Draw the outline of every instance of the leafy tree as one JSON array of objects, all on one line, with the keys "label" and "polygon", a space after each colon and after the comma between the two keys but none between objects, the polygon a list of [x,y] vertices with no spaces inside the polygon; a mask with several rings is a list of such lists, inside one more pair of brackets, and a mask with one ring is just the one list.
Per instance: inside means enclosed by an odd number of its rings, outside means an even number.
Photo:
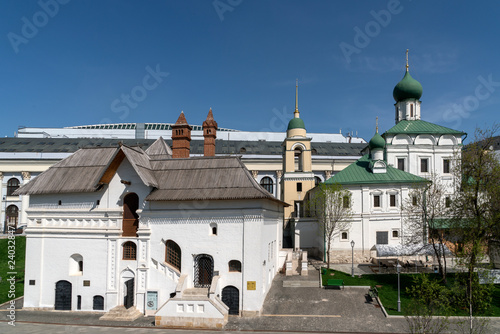
[{"label": "leafy tree", "polygon": [[402,202],[402,209],[403,217],[406,233],[404,234],[405,244],[415,244],[432,245],[434,255],[438,262],[439,272],[444,282],[446,282],[446,263],[445,250],[447,249],[445,245],[447,241],[444,234],[439,231],[447,227],[451,195],[449,194],[452,190],[444,184],[438,175],[432,173],[429,178],[429,182],[415,186],[409,193],[409,197]]},{"label": "leafy tree", "polygon": [[335,236],[339,235],[341,231],[349,230],[351,226],[351,219],[353,214],[351,206],[351,193],[338,184],[326,184],[322,183],[317,187],[311,190],[309,194],[309,200],[306,202],[311,216],[317,219],[319,225],[320,231],[322,230],[324,234],[327,248],[326,252],[327,258],[327,267],[330,268],[330,252],[331,244]]},{"label": "leafy tree", "polygon": [[481,311],[488,305],[484,305],[488,292],[478,284],[476,270],[480,264],[486,258],[488,241],[500,237],[500,163],[492,149],[494,141],[493,135],[500,129],[500,125],[494,125],[490,130],[476,130],[475,141],[465,147],[456,159],[455,177],[458,181],[452,203],[451,220],[454,234],[461,246],[457,252],[458,262],[466,268],[466,298],[469,308],[469,315],[472,323],[473,314]]},{"label": "leafy tree", "polygon": [[[407,294],[411,296],[412,300],[411,304],[405,308],[405,316],[408,326],[408,331],[413,334],[436,333],[441,333],[447,330],[449,326],[449,321],[448,316],[450,308],[449,290],[444,286],[440,284],[437,280],[430,279],[428,275],[422,274],[413,278],[413,285],[406,289]],[[439,315],[441,317],[435,317]]]}]

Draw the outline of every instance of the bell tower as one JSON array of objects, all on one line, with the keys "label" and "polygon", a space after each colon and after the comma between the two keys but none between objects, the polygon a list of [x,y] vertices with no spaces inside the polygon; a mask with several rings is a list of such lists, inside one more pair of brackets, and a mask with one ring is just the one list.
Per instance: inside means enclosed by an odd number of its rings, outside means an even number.
[{"label": "bell tower", "polygon": [[[284,208],[284,230],[285,242],[287,236],[293,240],[294,227],[296,221],[305,216],[305,204],[304,199],[307,192],[315,186],[315,182],[314,175],[312,171],[311,150],[311,138],[307,138],[306,128],[303,121],[300,117],[298,106],[298,80],[296,86],[295,106],[294,117],[290,121],[288,125],[286,138],[282,144],[283,152],[283,175],[281,181],[282,194],[281,199],[291,206]],[[299,245],[294,246],[299,248]]]}]

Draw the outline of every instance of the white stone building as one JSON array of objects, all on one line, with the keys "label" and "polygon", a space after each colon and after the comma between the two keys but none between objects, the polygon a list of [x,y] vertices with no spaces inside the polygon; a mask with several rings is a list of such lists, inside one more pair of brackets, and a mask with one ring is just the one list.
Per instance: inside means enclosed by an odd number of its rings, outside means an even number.
[{"label": "white stone building", "polygon": [[[356,262],[367,262],[377,255],[373,250],[375,245],[403,245],[405,238],[405,228],[400,205],[409,198],[409,193],[412,188],[430,180],[434,174],[447,187],[450,194],[453,190],[454,180],[452,172],[454,158],[462,146],[462,137],[465,133],[421,120],[421,103],[422,85],[410,76],[408,66],[403,78],[395,87],[393,93],[395,102],[396,125],[385,132],[382,136],[378,134],[378,127],[375,135],[370,141],[364,156],[327,180],[326,184],[339,184],[351,192],[351,202],[353,213],[351,228],[337,233],[331,245],[331,260],[337,262],[350,263],[353,251]],[[298,221],[297,227],[301,232],[301,248],[319,247],[321,251],[325,248],[323,234],[319,231],[313,219],[306,217]],[[350,241],[354,241],[353,249]]]},{"label": "white stone building", "polygon": [[17,190],[16,194],[29,195],[26,235],[27,239],[24,307],[62,310],[109,311],[119,306],[138,310],[142,314],[155,314],[157,325],[181,326],[190,323],[194,326],[221,327],[227,320],[227,314],[258,315],[273,278],[279,269],[278,254],[282,237],[283,208],[286,204],[278,200],[260,186],[237,157],[201,157],[173,159],[170,147],[160,138],[145,151],[138,147],[121,146],[80,149]]}]

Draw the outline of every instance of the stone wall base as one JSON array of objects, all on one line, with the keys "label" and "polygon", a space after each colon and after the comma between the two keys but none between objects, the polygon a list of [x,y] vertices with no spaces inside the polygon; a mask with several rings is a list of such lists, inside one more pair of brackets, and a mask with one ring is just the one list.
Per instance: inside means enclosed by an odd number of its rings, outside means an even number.
[{"label": "stone wall base", "polygon": [[[331,250],[330,253],[330,263],[339,264],[346,264],[352,262],[352,250]],[[369,251],[358,251],[354,250],[354,263],[371,263],[371,256]]]},{"label": "stone wall base", "polygon": [[195,328],[200,328],[221,329],[224,327],[228,320],[227,314],[224,318],[207,318],[185,317],[175,317],[155,316],[155,326],[160,327],[172,327]]}]

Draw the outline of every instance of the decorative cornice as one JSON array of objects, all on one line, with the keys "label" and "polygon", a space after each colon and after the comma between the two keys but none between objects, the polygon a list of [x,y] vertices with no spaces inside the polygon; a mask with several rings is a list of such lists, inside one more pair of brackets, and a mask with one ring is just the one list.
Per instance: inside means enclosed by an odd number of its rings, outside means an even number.
[{"label": "decorative cornice", "polygon": [[21,174],[22,172],[22,176],[23,180],[30,180],[31,178],[31,173],[26,171],[22,171]]},{"label": "decorative cornice", "polygon": [[181,224],[205,224],[207,225],[211,223],[233,223],[240,224],[246,222],[256,222],[264,220],[262,215],[245,215],[243,216],[217,217],[192,217],[170,218],[158,217],[160,218],[147,217],[143,217],[142,222],[153,225]]}]

